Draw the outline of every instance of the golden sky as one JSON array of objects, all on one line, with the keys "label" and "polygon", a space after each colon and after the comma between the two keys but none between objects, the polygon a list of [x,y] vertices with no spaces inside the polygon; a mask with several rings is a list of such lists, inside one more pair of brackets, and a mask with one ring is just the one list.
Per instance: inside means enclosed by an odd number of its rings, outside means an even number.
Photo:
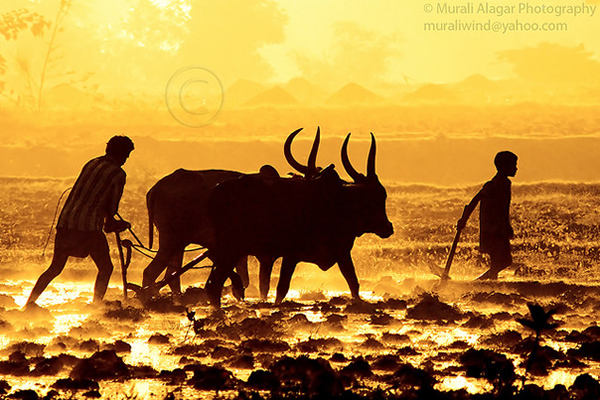
[{"label": "golden sky", "polygon": [[39,14],[50,24],[36,37],[26,28],[14,39],[0,38],[0,54],[9,66],[1,78],[16,90],[26,91],[39,84],[39,77],[61,5],[70,4],[52,43],[44,90],[62,83],[72,84],[82,90],[109,93],[122,90],[163,91],[165,83],[178,68],[187,65],[200,65],[214,72],[226,87],[241,79],[272,83],[283,83],[295,77],[303,77],[321,87],[335,90],[352,81],[374,89],[388,85],[456,82],[476,73],[491,79],[530,78],[551,81],[589,80],[589,85],[596,86],[600,69],[600,14],[598,1],[552,0],[521,2],[513,1],[345,0],[227,0],[86,0],[67,2],[63,0],[4,0],[0,6],[6,23],[9,10],[25,9],[31,14]]},{"label": "golden sky", "polygon": [[[281,143],[289,132],[302,126],[313,133],[319,125],[329,140],[339,140],[352,131],[358,148],[366,146],[369,132],[375,132],[382,145],[378,162],[388,179],[443,183],[482,180],[489,172],[473,175],[473,165],[486,165],[499,146],[515,148],[523,158],[522,180],[560,179],[597,180],[597,140],[582,148],[579,138],[598,137],[600,93],[600,0],[547,0],[525,1],[393,0],[1,0],[0,5],[0,115],[7,121],[18,120],[11,131],[7,122],[1,138],[7,147],[38,145],[45,163],[19,163],[22,157],[11,149],[4,169],[11,174],[72,175],[92,150],[55,171],[55,153],[43,155],[47,145],[79,149],[103,142],[117,130],[139,138],[152,138],[130,164],[145,162],[159,174],[178,168],[222,168],[254,171],[264,162],[274,162],[278,168],[287,168],[281,158]],[[168,154],[161,141],[206,140],[210,150],[181,157],[179,147]],[[323,164],[337,161],[339,144],[323,145]],[[560,144],[545,139],[546,148],[561,150],[549,158],[540,152],[538,138],[574,141]],[[251,157],[243,140],[259,139]],[[441,167],[444,157],[461,171]],[[413,167],[428,159],[435,160],[416,172]],[[151,147],[159,150],[160,156],[149,156]],[[61,127],[72,123],[70,131]],[[475,162],[472,153],[482,157]],[[569,167],[560,167],[568,159]]]},{"label": "golden sky", "polygon": [[[533,48],[543,43],[552,43],[570,48],[583,45],[596,61],[600,59],[600,13],[592,10],[599,2],[558,1],[554,0],[540,2],[494,1],[485,2],[469,1],[395,1],[391,0],[371,1],[352,0],[346,1],[325,1],[311,0],[299,2],[282,0],[278,2],[290,17],[284,44],[273,45],[279,49],[279,54],[299,51],[319,56],[325,56],[336,47],[335,27],[339,24],[352,24],[386,43],[393,52],[382,78],[392,81],[397,81],[404,77],[416,82],[430,82],[443,83],[460,80],[472,74],[482,74],[490,78],[508,78],[511,74],[511,65],[498,60],[498,54],[508,50]],[[570,14],[568,7],[587,5],[588,9],[579,11],[579,15]],[[358,58],[352,61],[367,63],[381,61],[377,59],[362,59]],[[436,23],[436,30],[427,29],[426,23]],[[539,9],[540,5],[547,6],[544,10]],[[462,26],[452,25],[458,21]],[[295,66],[290,62],[290,71]]]}]

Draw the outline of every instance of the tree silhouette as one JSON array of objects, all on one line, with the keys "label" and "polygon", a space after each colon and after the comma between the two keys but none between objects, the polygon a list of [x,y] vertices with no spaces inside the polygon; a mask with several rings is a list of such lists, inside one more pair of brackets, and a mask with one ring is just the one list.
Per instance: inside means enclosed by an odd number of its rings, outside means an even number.
[{"label": "tree silhouette", "polygon": [[[232,0],[224,2],[218,0],[194,1],[189,13],[190,19],[187,25],[188,33],[185,37],[178,52],[178,60],[184,65],[193,61],[216,71],[223,82],[230,82],[241,77],[248,79],[259,80],[268,79],[274,71],[261,55],[259,49],[266,45],[282,42],[285,38],[284,28],[288,17],[283,13],[274,0]],[[235,26],[231,25],[235,20]]]},{"label": "tree silhouette", "polygon": [[[54,20],[51,21],[41,14],[24,9],[13,10],[0,15],[0,33],[4,38],[6,42],[18,41],[22,33],[29,31],[34,38],[44,38],[47,32],[50,31],[50,38],[46,48],[39,74],[35,73],[29,64],[28,60],[20,56],[15,56],[16,64],[21,72],[25,76],[26,84],[29,90],[29,102],[34,109],[41,110],[43,90],[47,79],[47,73],[56,47],[55,43],[62,24],[72,5],[72,0],[60,0],[60,4]],[[0,75],[5,75],[8,68],[8,60],[0,54]],[[0,90],[4,96],[8,96],[15,93],[5,93],[5,82],[0,82]],[[16,99],[18,104],[23,100],[19,92]]]},{"label": "tree silhouette", "polygon": [[562,83],[571,84],[581,84],[588,85],[594,82],[599,84],[600,68],[600,62],[595,59],[593,52],[586,50],[583,44],[571,47],[545,42],[533,47],[506,50],[498,53],[498,60],[511,64],[516,75],[527,81],[553,85]]},{"label": "tree silhouette", "polygon": [[70,8],[72,4],[72,0],[61,0],[60,6],[57,12],[52,29],[52,33],[46,54],[41,72],[40,81],[38,89],[37,102],[37,106],[38,112],[41,108],[42,94],[46,78],[46,75],[51,54],[53,50],[56,37],[60,27]]},{"label": "tree silhouette", "polygon": [[353,82],[370,87],[374,87],[388,71],[390,61],[401,56],[399,44],[401,39],[396,35],[384,35],[374,30],[366,28],[356,22],[338,22],[333,25],[334,39],[325,57],[320,58],[310,54],[302,53],[295,53],[296,61],[304,76],[311,81],[323,86],[337,89],[346,83]]}]

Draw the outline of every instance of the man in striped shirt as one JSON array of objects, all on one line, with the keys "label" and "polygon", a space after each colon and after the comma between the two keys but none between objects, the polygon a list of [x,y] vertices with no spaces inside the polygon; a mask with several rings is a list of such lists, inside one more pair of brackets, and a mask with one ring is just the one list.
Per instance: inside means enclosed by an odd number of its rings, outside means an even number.
[{"label": "man in striped shirt", "polygon": [[99,269],[94,288],[94,302],[100,302],[105,295],[113,268],[108,245],[103,229],[107,232],[120,232],[131,226],[127,222],[115,219],[126,179],[126,174],[122,168],[134,147],[132,140],[125,136],[113,136],[106,145],[106,155],[92,159],[84,166],[67,199],[58,220],[53,259],[48,269],[40,276],[31,293],[26,306],[34,303],[52,280],[60,274],[70,256],[82,258],[90,256]]}]

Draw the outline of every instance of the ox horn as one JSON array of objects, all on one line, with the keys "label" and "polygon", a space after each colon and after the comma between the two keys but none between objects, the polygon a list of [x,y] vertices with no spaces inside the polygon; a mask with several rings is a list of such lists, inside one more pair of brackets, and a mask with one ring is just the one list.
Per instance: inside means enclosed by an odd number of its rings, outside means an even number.
[{"label": "ox horn", "polygon": [[342,163],[348,175],[352,178],[354,182],[358,182],[364,179],[364,175],[356,171],[350,162],[347,151],[348,144],[351,133],[349,133],[346,138],[343,144],[341,153]]},{"label": "ox horn", "polygon": [[306,176],[313,174],[317,171],[316,160],[317,155],[320,142],[320,127],[318,127],[317,131],[308,159],[307,165],[305,166],[296,161],[292,155],[291,150],[291,144],[293,140],[297,135],[303,128],[300,128],[291,133],[286,140],[284,146],[284,154],[287,161],[294,169]]},{"label": "ox horn", "polygon": [[368,157],[367,168],[367,177],[374,177],[376,174],[375,168],[376,148],[376,142],[375,137],[371,131],[371,144]]}]

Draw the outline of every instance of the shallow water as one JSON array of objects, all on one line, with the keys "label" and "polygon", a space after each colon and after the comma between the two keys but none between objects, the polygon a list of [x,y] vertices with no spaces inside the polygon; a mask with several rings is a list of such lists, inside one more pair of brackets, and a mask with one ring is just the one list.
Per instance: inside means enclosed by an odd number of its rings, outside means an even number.
[{"label": "shallow water", "polygon": [[[375,387],[398,392],[386,380],[399,363],[408,363],[427,372],[436,379],[435,388],[442,391],[466,390],[469,394],[493,391],[493,385],[486,379],[468,376],[459,359],[469,349],[491,349],[512,359],[517,376],[538,384],[548,390],[559,384],[570,387],[577,376],[585,372],[598,376],[600,360],[576,357],[587,365],[583,368],[560,367],[554,359],[543,377],[527,374],[523,366],[529,352],[515,349],[528,341],[533,334],[515,320],[528,316],[527,302],[536,302],[559,310],[555,318],[563,325],[543,336],[543,345],[558,351],[566,359],[568,350],[580,348],[582,342],[567,340],[568,333],[580,333],[597,322],[600,289],[597,285],[521,280],[504,272],[504,280],[492,284],[455,279],[442,285],[438,279],[416,279],[412,277],[385,277],[363,284],[365,303],[356,304],[340,293],[317,290],[293,290],[280,308],[251,297],[242,303],[226,295],[222,315],[217,317],[209,306],[197,304],[185,305],[196,313],[195,318],[205,321],[204,328],[195,332],[180,300],[174,302],[168,297],[162,300],[172,311],[148,311],[134,298],[120,305],[120,287],[111,284],[104,307],[89,305],[91,282],[53,284],[40,299],[41,308],[33,314],[20,311],[33,282],[5,282],[5,304],[14,299],[14,307],[6,306],[0,317],[11,325],[0,334],[3,360],[8,358],[11,346],[27,341],[47,346],[37,355],[47,357],[68,354],[82,359],[120,340],[130,345],[130,349],[117,353],[128,366],[147,366],[156,371],[170,371],[196,363],[222,366],[242,382],[247,382],[252,371],[266,369],[281,356],[325,358],[338,373],[357,360],[366,360],[373,374],[368,376],[354,372],[355,382],[345,389],[368,396]],[[102,398],[164,398],[169,392],[178,398],[215,397],[217,392],[196,389],[189,383],[172,384],[155,376],[142,379],[122,378],[115,380],[99,380]],[[3,375],[13,390],[33,389],[41,395],[47,394],[56,380],[70,376],[70,367],[65,367],[59,372],[44,377]],[[510,330],[519,336],[510,343],[497,338]],[[237,362],[241,354],[251,355],[250,365],[241,366]],[[433,309],[419,308],[426,298],[434,298]],[[166,344],[150,344],[150,337],[160,334]],[[240,384],[227,395],[219,391],[219,396],[232,397],[244,386]],[[395,284],[398,289],[394,294],[379,292],[381,287],[391,288]],[[267,340],[248,349],[248,340]],[[396,361],[384,364],[382,357],[387,355]],[[276,350],[282,343],[286,343],[286,350]],[[25,352],[29,360],[36,357]]]},{"label": "shallow water", "polygon": [[[475,214],[465,230],[450,273],[452,280],[444,284],[429,272],[429,265],[443,266],[453,235],[454,225],[465,203],[478,188],[443,188],[428,186],[389,186],[388,191],[388,215],[397,232],[386,241],[367,234],[357,240],[353,253],[364,303],[351,303],[347,285],[336,268],[324,272],[311,265],[298,265],[285,304],[273,306],[278,267],[274,271],[268,303],[258,299],[256,262],[251,264],[251,282],[246,301],[240,303],[226,294],[222,314],[192,296],[206,282],[207,270],[190,271],[181,278],[189,295],[173,300],[166,289],[160,301],[145,306],[133,298],[124,304],[116,251],[112,253],[116,268],[103,307],[90,305],[95,269],[90,260],[70,261],[62,275],[52,282],[37,303],[42,308],[31,314],[21,311],[35,280],[49,263],[49,255],[39,257],[48,231],[47,224],[32,225],[31,209],[42,210],[37,219],[50,222],[59,191],[55,181],[8,181],[3,184],[17,186],[20,192],[4,187],[13,196],[1,199],[15,227],[3,228],[0,255],[0,378],[9,383],[11,393],[30,388],[42,396],[50,393],[55,382],[70,375],[77,361],[90,359],[98,350],[115,349],[130,373],[117,379],[96,379],[99,389],[93,394],[112,399],[162,399],[172,394],[172,398],[235,398],[240,393],[256,392],[267,399],[272,391],[248,386],[254,371],[273,371],[286,355],[300,364],[303,355],[326,362],[330,379],[356,394],[370,399],[382,391],[388,398],[416,389],[427,376],[436,391],[496,392],[502,380],[478,376],[468,369],[465,358],[470,350],[489,350],[488,359],[508,359],[515,373],[509,385],[516,393],[532,382],[548,390],[562,383],[568,390],[578,376],[588,373],[596,380],[600,373],[600,351],[596,350],[600,294],[597,201],[600,185],[589,184],[545,183],[513,186],[514,266],[501,273],[498,283],[472,282],[485,269],[486,261],[477,251],[477,219]],[[541,339],[545,363],[532,374],[524,370],[532,348],[534,332],[516,321],[529,317],[528,303],[539,303],[545,310],[556,309],[557,328],[542,332]],[[139,233],[147,230],[143,196],[148,188],[132,180],[121,207]],[[194,378],[194,369],[214,365],[233,375],[218,392]],[[130,282],[139,282],[147,259],[135,253],[128,275]],[[66,361],[62,368],[47,369],[42,376],[33,376],[36,363],[60,357]],[[303,394],[297,377],[283,386],[291,396]],[[18,349],[26,355],[18,370],[7,362]],[[59,391],[63,398],[82,398],[90,389]],[[185,309],[193,310],[202,327],[194,330]],[[483,369],[485,360],[475,358],[477,365]]]}]

